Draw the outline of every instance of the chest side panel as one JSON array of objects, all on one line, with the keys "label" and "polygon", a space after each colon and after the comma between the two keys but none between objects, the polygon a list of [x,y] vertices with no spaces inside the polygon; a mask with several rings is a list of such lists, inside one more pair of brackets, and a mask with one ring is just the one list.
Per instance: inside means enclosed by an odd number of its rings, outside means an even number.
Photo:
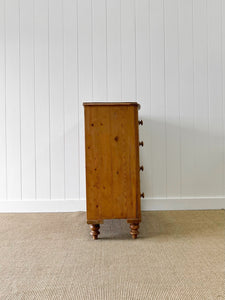
[{"label": "chest side panel", "polygon": [[86,152],[86,181],[87,203],[87,219],[92,220],[118,218],[139,218],[139,161],[138,148],[137,107],[133,106],[93,106],[91,107],[85,107],[85,130]]}]

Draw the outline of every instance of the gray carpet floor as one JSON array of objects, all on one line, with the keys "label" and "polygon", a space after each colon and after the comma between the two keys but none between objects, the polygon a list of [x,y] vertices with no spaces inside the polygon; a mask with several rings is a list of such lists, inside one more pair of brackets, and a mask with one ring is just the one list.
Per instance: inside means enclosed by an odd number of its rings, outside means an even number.
[{"label": "gray carpet floor", "polygon": [[225,239],[225,217],[224,210],[216,211],[177,211],[143,212],[139,238],[135,240],[131,239],[128,225],[125,220],[110,220],[101,225],[101,233],[98,240],[93,241],[89,233],[89,228],[86,222],[85,212],[65,213],[9,214],[0,214],[0,300],[15,299],[66,299],[89,300],[152,299],[179,299],[220,300],[225,299],[224,289]]}]

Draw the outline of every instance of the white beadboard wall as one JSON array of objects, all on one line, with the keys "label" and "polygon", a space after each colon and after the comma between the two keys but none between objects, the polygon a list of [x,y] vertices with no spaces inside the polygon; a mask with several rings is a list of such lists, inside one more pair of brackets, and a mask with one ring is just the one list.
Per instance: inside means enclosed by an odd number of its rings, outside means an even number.
[{"label": "white beadboard wall", "polygon": [[141,185],[146,197],[142,202],[142,210],[165,209],[211,209],[224,208],[225,198],[225,0],[0,0],[0,212],[66,211],[85,210],[84,122],[82,101],[138,101],[141,105],[140,117],[144,122],[144,126],[140,128],[140,135],[146,145],[140,150],[141,162],[145,168],[141,178]]}]

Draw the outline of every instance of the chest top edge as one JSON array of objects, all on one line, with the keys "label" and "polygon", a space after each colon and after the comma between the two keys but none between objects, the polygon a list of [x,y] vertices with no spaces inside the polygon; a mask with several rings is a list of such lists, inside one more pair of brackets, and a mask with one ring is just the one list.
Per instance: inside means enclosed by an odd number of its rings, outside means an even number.
[{"label": "chest top edge", "polygon": [[139,103],[135,102],[83,102],[83,106],[137,106],[139,110],[141,107],[141,105]]}]

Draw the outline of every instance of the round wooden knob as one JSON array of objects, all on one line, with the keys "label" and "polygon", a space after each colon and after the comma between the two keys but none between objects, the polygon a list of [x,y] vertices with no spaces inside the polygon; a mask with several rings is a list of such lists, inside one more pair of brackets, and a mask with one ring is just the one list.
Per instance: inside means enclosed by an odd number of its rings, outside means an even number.
[{"label": "round wooden knob", "polygon": [[143,198],[144,198],[145,194],[144,196],[144,193],[141,193],[140,197]]},{"label": "round wooden knob", "polygon": [[144,165],[140,166],[140,171],[143,171],[144,170],[144,166],[142,166]]},{"label": "round wooden knob", "polygon": [[143,146],[142,147],[144,146],[144,142],[142,140],[140,143],[139,141],[139,146]]},{"label": "round wooden knob", "polygon": [[143,120],[139,120],[138,123],[139,125],[143,125]]}]

